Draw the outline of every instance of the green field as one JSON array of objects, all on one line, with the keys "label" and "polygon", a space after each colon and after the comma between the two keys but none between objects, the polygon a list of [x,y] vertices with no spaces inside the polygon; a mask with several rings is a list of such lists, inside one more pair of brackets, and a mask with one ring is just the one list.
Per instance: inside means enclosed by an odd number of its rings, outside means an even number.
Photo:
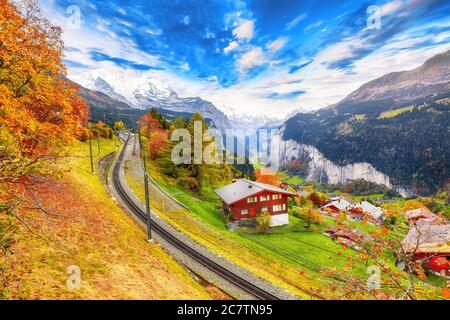
[{"label": "green field", "polygon": [[411,106],[407,107],[391,110],[381,113],[378,119],[386,119],[395,117],[403,113],[407,112],[411,112],[414,110],[414,106]]}]

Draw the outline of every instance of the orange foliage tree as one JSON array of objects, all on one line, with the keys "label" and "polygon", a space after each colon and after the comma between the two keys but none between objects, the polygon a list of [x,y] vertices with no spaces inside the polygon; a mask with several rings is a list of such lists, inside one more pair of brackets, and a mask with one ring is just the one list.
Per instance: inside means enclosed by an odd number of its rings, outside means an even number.
[{"label": "orange foliage tree", "polygon": [[[428,235],[418,232],[418,238],[410,243],[403,241],[403,236],[396,230],[392,230],[387,227],[383,226],[366,233],[356,228],[353,222],[348,220],[345,215],[335,217],[334,233],[344,235],[348,238],[350,243],[344,244],[342,248],[345,252],[349,244],[359,251],[359,259],[349,261],[348,266],[349,270],[354,268],[363,261],[367,265],[367,275],[374,275],[378,272],[379,277],[373,278],[372,276],[365,278],[351,277],[341,285],[350,292],[364,292],[375,298],[386,300],[391,299],[395,300],[404,299],[414,300],[419,299],[434,299],[440,296],[445,297],[447,290],[432,286],[425,286],[419,287],[419,280],[424,281],[427,277],[422,264],[429,258],[416,259],[415,255],[420,246],[421,239],[426,240]],[[378,286],[370,281],[378,278]]]},{"label": "orange foliage tree", "polygon": [[167,131],[163,130],[159,121],[150,114],[145,114],[139,121],[141,128],[141,134],[148,138],[148,153],[151,159],[154,160],[167,148],[168,136]]},{"label": "orange foliage tree", "polygon": [[60,28],[54,26],[42,17],[38,6],[34,0],[25,0],[15,4],[7,0],[0,0],[0,164],[0,212],[14,209],[14,199],[39,177],[58,174],[55,161],[66,154],[69,148],[75,141],[83,126],[87,123],[88,109],[86,104],[77,94],[78,89],[64,81],[66,71],[61,59],[63,47]]},{"label": "orange foliage tree", "polygon": [[262,170],[255,170],[255,174],[257,182],[259,182],[271,185],[278,187],[281,185],[281,178],[279,174],[272,171],[272,170],[266,168]]}]

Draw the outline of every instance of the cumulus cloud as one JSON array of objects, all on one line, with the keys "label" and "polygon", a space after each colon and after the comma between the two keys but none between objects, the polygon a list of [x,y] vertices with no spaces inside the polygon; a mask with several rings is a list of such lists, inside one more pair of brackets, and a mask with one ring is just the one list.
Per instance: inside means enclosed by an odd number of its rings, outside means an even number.
[{"label": "cumulus cloud", "polygon": [[227,54],[237,48],[240,45],[235,41],[231,41],[227,47],[225,48],[224,49],[224,53]]},{"label": "cumulus cloud", "polygon": [[287,38],[285,37],[281,37],[268,44],[267,47],[272,53],[276,53],[277,52],[283,48],[287,42]]},{"label": "cumulus cloud", "polygon": [[243,22],[236,28],[232,32],[235,37],[242,40],[250,40],[253,38],[254,34],[254,21],[252,20],[247,20]]},{"label": "cumulus cloud", "polygon": [[240,74],[244,74],[248,71],[252,69],[265,63],[266,61],[266,57],[263,51],[260,47],[254,47],[240,57],[238,61],[238,66]]}]

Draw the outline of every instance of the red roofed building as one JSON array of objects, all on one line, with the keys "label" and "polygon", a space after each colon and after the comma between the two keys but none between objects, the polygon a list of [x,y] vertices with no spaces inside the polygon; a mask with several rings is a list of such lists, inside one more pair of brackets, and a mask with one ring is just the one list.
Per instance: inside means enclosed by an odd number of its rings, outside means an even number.
[{"label": "red roofed building", "polygon": [[215,192],[221,199],[223,203],[223,209],[226,213],[230,213],[233,217],[233,221],[237,221],[245,219],[253,219],[263,212],[269,212],[272,217],[271,225],[274,226],[284,225],[289,223],[288,214],[288,198],[296,195],[295,193],[267,184],[252,181],[245,179],[239,179],[229,185],[215,191]]}]

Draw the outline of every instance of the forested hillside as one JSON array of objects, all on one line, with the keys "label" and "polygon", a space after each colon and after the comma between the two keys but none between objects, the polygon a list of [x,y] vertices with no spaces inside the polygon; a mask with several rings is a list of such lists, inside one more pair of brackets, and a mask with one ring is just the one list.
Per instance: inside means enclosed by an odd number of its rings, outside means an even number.
[{"label": "forested hillside", "polygon": [[391,178],[394,185],[408,188],[419,194],[430,194],[444,188],[450,176],[450,140],[445,138],[450,134],[450,86],[449,82],[450,54],[447,52],[429,60],[421,67],[416,70],[388,75],[364,85],[337,105],[307,114],[298,114],[287,121],[283,127],[283,140],[291,139],[301,144],[313,145],[330,160],[339,165],[344,165],[361,162],[368,162],[378,170]]}]

